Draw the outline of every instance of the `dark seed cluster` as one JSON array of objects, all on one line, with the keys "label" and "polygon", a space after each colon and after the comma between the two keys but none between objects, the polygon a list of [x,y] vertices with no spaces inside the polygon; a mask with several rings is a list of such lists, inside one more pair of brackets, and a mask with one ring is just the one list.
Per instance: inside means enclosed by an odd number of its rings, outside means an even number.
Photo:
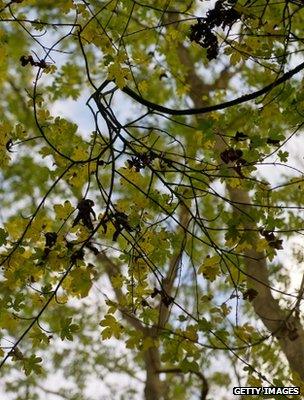
[{"label": "dark seed cluster", "polygon": [[215,4],[214,8],[208,11],[206,17],[197,19],[197,23],[190,27],[190,36],[189,34],[190,41],[194,41],[207,50],[207,57],[209,61],[217,58],[219,50],[218,41],[216,35],[212,31],[214,28],[219,27],[225,28],[226,27],[230,27],[241,18],[241,14],[233,8],[237,1],[238,0],[218,0]]}]

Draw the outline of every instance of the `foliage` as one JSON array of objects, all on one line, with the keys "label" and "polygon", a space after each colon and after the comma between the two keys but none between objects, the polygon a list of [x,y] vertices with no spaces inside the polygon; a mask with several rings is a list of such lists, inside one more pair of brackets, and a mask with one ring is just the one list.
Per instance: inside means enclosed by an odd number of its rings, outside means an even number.
[{"label": "foliage", "polygon": [[[13,399],[61,398],[70,400],[103,398],[190,399],[227,398],[238,381],[242,386],[301,386],[304,393],[304,338],[301,303],[304,287],[302,279],[302,248],[296,250],[292,264],[290,258],[292,247],[303,230],[303,168],[296,146],[302,133],[304,96],[301,34],[304,20],[303,2],[299,0],[276,2],[257,0],[179,1],[165,2],[161,0],[53,1],[12,0],[0,2],[0,84],[2,89],[0,131],[1,202],[0,251],[1,272],[0,287],[0,363],[6,395]],[[90,112],[92,131],[79,122],[79,115]],[[104,398],[89,388],[102,378],[104,385]],[[77,102],[68,117],[62,112],[70,101]],[[121,385],[110,383],[114,374],[121,374]]]}]

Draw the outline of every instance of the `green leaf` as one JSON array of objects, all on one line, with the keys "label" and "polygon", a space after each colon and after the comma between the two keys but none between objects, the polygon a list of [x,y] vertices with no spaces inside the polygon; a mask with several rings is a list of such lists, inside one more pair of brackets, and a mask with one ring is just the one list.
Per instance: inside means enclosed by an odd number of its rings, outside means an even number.
[{"label": "green leaf", "polygon": [[2,228],[0,228],[0,246],[5,245],[7,242],[6,237],[7,239],[8,233]]},{"label": "green leaf", "polygon": [[212,328],[212,324],[204,318],[201,318],[198,323],[199,330],[205,332],[207,332],[211,330]]},{"label": "green leaf", "polygon": [[186,373],[187,372],[199,372],[200,369],[198,364],[194,361],[191,362],[186,359],[185,359],[181,362],[180,366],[181,370]]},{"label": "green leaf", "polygon": [[283,152],[280,149],[277,154],[278,154],[278,158],[279,157],[281,162],[287,162],[288,160],[289,153],[287,151]]},{"label": "green leaf", "polygon": [[72,323],[72,317],[68,317],[63,319],[60,321],[61,330],[60,331],[60,336],[61,340],[65,340],[66,339],[70,341],[73,341],[73,335],[77,332],[78,332],[80,328],[79,325]]},{"label": "green leaf", "polygon": [[86,297],[89,293],[90,290],[92,286],[92,282],[91,271],[89,268],[82,268],[82,267],[73,270],[70,275],[71,280],[70,287],[71,291],[76,295],[82,298]]},{"label": "green leaf", "polygon": [[34,354],[27,358],[22,358],[21,362],[25,373],[27,376],[31,374],[32,373],[39,375],[43,373],[42,366],[39,364],[42,362],[42,358],[40,357],[38,357]]}]

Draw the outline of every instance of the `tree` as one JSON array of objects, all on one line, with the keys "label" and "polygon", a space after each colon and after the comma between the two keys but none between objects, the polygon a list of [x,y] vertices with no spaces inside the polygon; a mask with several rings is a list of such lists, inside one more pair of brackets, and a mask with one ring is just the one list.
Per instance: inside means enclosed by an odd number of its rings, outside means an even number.
[{"label": "tree", "polygon": [[[2,98],[0,149],[2,218],[0,231],[1,291],[1,369],[5,385],[5,393],[15,399],[61,398],[73,400],[86,398],[207,399],[231,396],[233,386],[300,386],[304,392],[304,355],[302,247],[295,244],[302,233],[303,187],[302,163],[295,149],[302,131],[304,97],[301,29],[304,21],[303,1],[219,0],[215,2],[145,0],[78,1],[74,0],[13,0],[0,2],[0,54]],[[89,392],[88,387],[104,378],[111,396]],[[87,108],[94,129],[80,129],[75,121]],[[78,104],[67,118],[55,113],[71,100]],[[120,386],[106,379],[115,373],[122,377]],[[58,374],[67,380],[57,379],[55,390],[52,382]]]}]

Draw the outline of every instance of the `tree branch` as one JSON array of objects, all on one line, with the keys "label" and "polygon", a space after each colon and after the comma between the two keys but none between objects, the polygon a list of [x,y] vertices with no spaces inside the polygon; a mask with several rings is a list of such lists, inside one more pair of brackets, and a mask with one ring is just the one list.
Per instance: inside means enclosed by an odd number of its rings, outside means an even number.
[{"label": "tree branch", "polygon": [[[168,272],[162,283],[162,287],[164,291],[166,296],[172,297],[174,287],[174,283],[177,275],[178,269],[184,249],[185,244],[186,240],[186,233],[190,219],[190,214],[184,204],[181,205],[179,220],[180,220],[177,235],[184,235],[180,248],[176,254],[172,256],[169,267]],[[163,329],[169,317],[170,308],[161,301],[160,300],[159,309],[159,317],[157,329]]]},{"label": "tree branch", "polygon": [[[97,255],[98,260],[104,268],[108,276],[111,283],[112,283],[112,278],[121,273],[119,266],[112,261],[110,257],[109,258],[105,252],[102,252]],[[145,331],[146,327],[143,326],[138,319],[134,318],[127,309],[120,309],[123,316],[131,326],[133,326],[136,330]],[[112,285],[118,304],[124,299],[124,294],[121,289],[116,286],[115,287]]]},{"label": "tree branch", "polygon": [[[266,327],[278,340],[282,350],[288,360],[291,369],[299,374],[302,380],[304,377],[304,331],[299,319],[280,307],[278,301],[274,299],[270,288],[269,277],[265,254],[256,250],[256,245],[249,250],[244,251],[244,261],[246,269],[248,288],[256,289],[257,295],[252,302],[255,311]],[[226,108],[235,105],[246,102],[267,93],[275,87],[285,82],[304,68],[304,62],[300,64],[295,68],[281,76],[279,79],[258,91],[218,105],[205,107],[201,99],[205,93],[199,92],[199,88],[203,87],[202,79],[196,72],[194,65],[191,61],[191,55],[189,49],[180,43],[177,50],[182,63],[186,59],[190,60],[187,64],[188,68],[186,79],[190,86],[190,90],[189,94],[195,106],[194,110],[180,110],[181,114],[187,111],[187,114],[202,114],[207,112]],[[232,203],[244,204],[234,210],[235,215],[246,215],[246,210],[250,209],[251,203],[249,195],[246,190],[239,188],[233,188],[227,184],[229,196]],[[216,135],[216,150],[220,153],[228,147],[220,135]],[[258,232],[257,227],[250,219],[243,221],[243,228]],[[170,109],[161,112],[171,113]],[[230,170],[231,175],[234,171]],[[192,69],[188,67],[192,65]]]},{"label": "tree branch", "polygon": [[[199,92],[198,88],[202,87],[206,87],[206,85],[201,83],[200,80],[196,81],[197,90],[189,95],[195,103],[195,108],[177,110],[165,107],[147,100],[126,86],[121,90],[139,103],[154,111],[158,111],[165,114],[174,115],[192,115],[205,114],[214,111],[222,110],[227,108],[247,102],[266,94],[276,87],[286,82],[299,72],[304,69],[304,62],[298,65],[298,66],[282,75],[282,76],[260,90],[244,95],[229,101],[210,106],[198,105],[199,102],[193,99],[198,95],[201,97],[203,92]],[[191,77],[192,73],[188,73],[189,81],[191,88],[191,81],[194,79]],[[195,72],[193,67],[191,72]]]}]

